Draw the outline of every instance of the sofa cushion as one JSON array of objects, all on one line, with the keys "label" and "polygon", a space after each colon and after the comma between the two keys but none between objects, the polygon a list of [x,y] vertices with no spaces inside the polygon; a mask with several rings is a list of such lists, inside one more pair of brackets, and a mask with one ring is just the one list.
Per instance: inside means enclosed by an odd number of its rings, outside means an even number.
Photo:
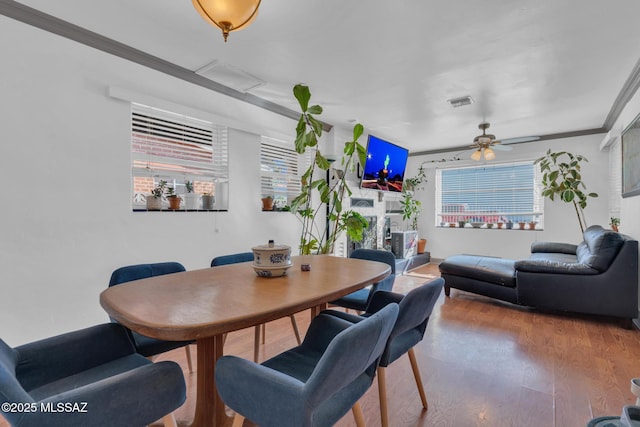
[{"label": "sofa cushion", "polygon": [[503,286],[512,287],[516,287],[514,266],[515,260],[473,255],[455,255],[448,258],[439,265],[440,272],[443,274],[448,274],[470,278]]},{"label": "sofa cushion", "polygon": [[554,253],[567,254],[576,255],[577,245],[573,244],[553,242],[536,241],[531,244],[531,253]]},{"label": "sofa cushion", "polygon": [[577,263],[577,257],[574,253],[573,255],[564,253],[550,253],[538,252],[530,254],[529,260],[534,261],[550,261],[562,263]]},{"label": "sofa cushion", "polygon": [[591,226],[583,233],[584,241],[578,245],[576,252],[578,262],[584,264],[601,272],[606,271],[609,267],[618,253],[624,242],[623,237],[618,233],[610,230],[606,230],[599,226]]},{"label": "sofa cushion", "polygon": [[524,260],[516,261],[515,266],[515,270],[523,272],[541,273],[560,274],[568,274],[572,275],[581,274],[598,274],[599,271],[585,264],[573,262],[565,262],[548,259],[530,259],[528,260]]}]

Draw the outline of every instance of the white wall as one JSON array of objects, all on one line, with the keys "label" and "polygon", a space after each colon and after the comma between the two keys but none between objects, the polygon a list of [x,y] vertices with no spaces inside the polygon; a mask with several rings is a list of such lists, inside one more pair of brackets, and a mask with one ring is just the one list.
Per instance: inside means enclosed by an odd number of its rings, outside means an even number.
[{"label": "white wall", "polygon": [[[415,175],[420,164],[426,161],[428,181],[424,190],[416,193],[424,209],[419,219],[419,230],[421,237],[427,238],[427,249],[433,258],[443,259],[454,254],[481,254],[509,258],[525,258],[529,256],[531,243],[537,240],[579,243],[581,239],[580,228],[572,205],[557,201],[544,200],[544,230],[531,230],[465,229],[436,227],[435,202],[435,168],[467,166],[478,163],[468,160],[470,152],[465,152],[459,156],[464,160],[456,161],[431,163],[431,160],[451,159],[455,153],[410,157],[408,172],[409,177]],[[577,154],[582,154],[590,161],[583,166],[583,179],[589,191],[598,193],[600,197],[589,201],[585,213],[589,225],[598,224],[608,227],[607,191],[608,182],[606,178],[608,163],[608,154],[598,149],[604,135],[586,136],[513,145],[510,152],[496,151],[497,159],[490,163],[526,160],[533,160],[545,154],[548,148],[554,151],[564,150]]]},{"label": "white wall", "polygon": [[[293,135],[296,122],[246,104],[0,16],[0,52],[3,68],[0,84],[0,116],[2,120],[2,153],[0,157],[0,176],[4,185],[4,201],[0,216],[3,225],[0,246],[1,295],[0,302],[0,337],[12,346],[109,320],[99,304],[99,294],[107,286],[111,272],[122,265],[173,260],[183,263],[187,269],[206,268],[215,255],[247,250],[270,239],[296,247],[299,231],[296,219],[289,213],[262,212],[260,199],[259,132],[276,137]],[[152,213],[132,212],[130,202],[130,109],[128,103],[108,96],[108,89],[113,86],[173,103],[214,122],[232,126],[230,133],[230,206],[228,212]]]}]

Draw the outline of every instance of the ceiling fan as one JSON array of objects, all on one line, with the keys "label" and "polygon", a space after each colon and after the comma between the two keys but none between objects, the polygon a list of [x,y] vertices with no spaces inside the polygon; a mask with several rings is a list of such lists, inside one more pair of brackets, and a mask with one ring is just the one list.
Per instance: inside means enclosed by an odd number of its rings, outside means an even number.
[{"label": "ceiling fan", "polygon": [[493,149],[500,151],[508,151],[513,149],[505,144],[510,144],[533,141],[540,139],[540,137],[535,136],[514,138],[502,140],[496,140],[495,135],[486,133],[486,129],[490,128],[490,123],[486,122],[478,124],[478,128],[482,130],[482,135],[479,135],[474,138],[472,147],[476,150],[471,155],[471,159],[478,161],[483,157],[488,161],[495,159],[495,153]]}]

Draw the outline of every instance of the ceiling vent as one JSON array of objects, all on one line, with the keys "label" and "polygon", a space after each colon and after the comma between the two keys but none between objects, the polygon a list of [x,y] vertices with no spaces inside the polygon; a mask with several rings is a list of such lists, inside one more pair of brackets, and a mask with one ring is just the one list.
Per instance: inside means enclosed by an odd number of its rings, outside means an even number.
[{"label": "ceiling vent", "polygon": [[244,93],[261,86],[266,82],[237,67],[216,60],[197,70],[196,73],[211,80],[238,91]]},{"label": "ceiling vent", "polygon": [[474,101],[472,97],[470,96],[462,96],[464,97],[460,97],[447,100],[453,108],[456,108],[472,104]]}]

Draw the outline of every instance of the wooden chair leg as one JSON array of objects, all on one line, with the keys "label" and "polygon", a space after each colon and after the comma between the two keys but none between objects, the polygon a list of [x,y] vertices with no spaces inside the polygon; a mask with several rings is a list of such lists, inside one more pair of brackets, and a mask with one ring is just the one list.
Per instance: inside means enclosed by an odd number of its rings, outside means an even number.
[{"label": "wooden chair leg", "polygon": [[193,368],[191,354],[189,345],[185,345],[185,350],[187,361],[189,373],[193,373]]},{"label": "wooden chair leg", "polygon": [[290,315],[290,318],[292,326],[298,345],[302,344],[301,343],[301,340],[298,328],[295,317],[294,315]]},{"label": "wooden chair leg", "polygon": [[242,427],[245,419],[245,417],[239,414],[236,414],[233,421],[232,427]]},{"label": "wooden chair leg", "polygon": [[262,342],[263,346],[265,344],[266,336],[266,324],[262,324],[261,326],[262,332]]},{"label": "wooden chair leg", "polygon": [[356,422],[356,426],[359,427],[365,427],[364,415],[358,401],[353,405],[352,410],[352,412],[354,416]]},{"label": "wooden chair leg", "polygon": [[163,421],[164,427],[178,427],[175,417],[173,413],[171,413],[163,417]]},{"label": "wooden chair leg", "polygon": [[377,374],[379,397],[380,411],[381,419],[381,423],[382,427],[388,427],[388,411],[386,395],[386,373],[384,367],[378,366],[376,375]]},{"label": "wooden chair leg", "polygon": [[408,350],[408,356],[409,356],[413,372],[416,383],[424,409],[427,410],[428,408],[428,404],[425,392],[423,386],[419,369],[416,357],[413,348]]},{"label": "wooden chair leg", "polygon": [[259,353],[260,335],[260,331],[261,325],[256,325],[254,331],[254,362],[258,363]]}]

